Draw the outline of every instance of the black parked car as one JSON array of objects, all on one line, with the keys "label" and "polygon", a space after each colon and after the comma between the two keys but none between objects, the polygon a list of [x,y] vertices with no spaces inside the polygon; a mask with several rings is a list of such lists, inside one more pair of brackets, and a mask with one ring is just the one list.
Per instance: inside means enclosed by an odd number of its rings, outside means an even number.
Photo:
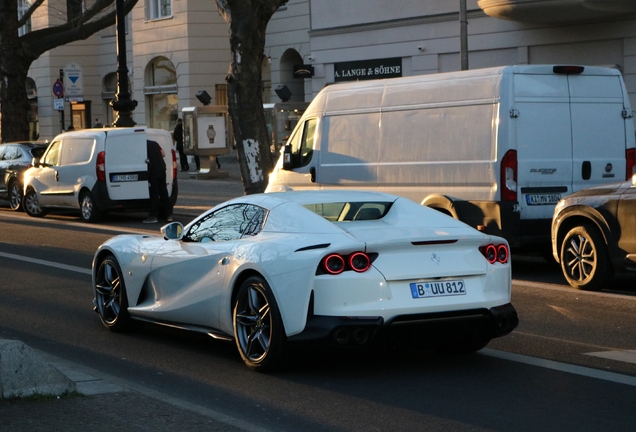
[{"label": "black parked car", "polygon": [[569,284],[576,288],[586,290],[598,290],[609,285],[615,272],[623,272],[636,271],[636,174],[629,181],[605,185],[582,190],[564,198],[556,206],[552,222],[552,248],[554,257],[561,265],[564,274]]},{"label": "black parked car", "polygon": [[13,210],[21,210],[23,193],[22,175],[25,170],[32,166],[32,159],[41,157],[48,145],[47,143],[21,142],[11,143],[0,144],[0,198],[8,200]]}]

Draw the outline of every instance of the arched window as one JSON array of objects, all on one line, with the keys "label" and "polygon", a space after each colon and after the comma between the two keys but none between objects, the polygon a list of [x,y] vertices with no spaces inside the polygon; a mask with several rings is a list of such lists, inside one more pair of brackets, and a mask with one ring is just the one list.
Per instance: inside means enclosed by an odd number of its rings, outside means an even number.
[{"label": "arched window", "polygon": [[112,108],[111,103],[115,98],[116,93],[117,89],[117,72],[111,72],[104,77],[102,84],[102,98],[104,105],[104,111],[106,114],[106,119],[101,120],[103,125],[112,125],[114,118],[114,113]]},{"label": "arched window", "polygon": [[145,79],[144,93],[146,97],[146,112],[148,125],[152,127],[170,130],[174,128],[178,114],[177,78],[176,69],[171,61],[164,57],[157,57],[150,62],[146,68]]},{"label": "arched window", "polygon": [[304,79],[294,77],[294,66],[299,66],[303,64],[302,58],[296,50],[292,49],[288,49],[282,54],[280,62],[280,85],[286,85],[291,92],[291,97],[290,101],[297,101],[301,102],[305,100],[304,89]]}]

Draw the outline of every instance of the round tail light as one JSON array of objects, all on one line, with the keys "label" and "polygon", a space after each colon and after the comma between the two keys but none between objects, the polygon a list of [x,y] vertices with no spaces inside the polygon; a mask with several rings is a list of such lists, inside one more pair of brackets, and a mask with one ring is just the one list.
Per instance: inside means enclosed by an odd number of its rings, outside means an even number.
[{"label": "round tail light", "polygon": [[485,252],[485,256],[488,262],[492,264],[493,263],[497,260],[497,251],[494,245],[491,244],[486,247]]},{"label": "round tail light", "polygon": [[371,263],[369,257],[365,253],[361,252],[357,252],[349,255],[349,265],[354,271],[359,272],[363,272],[369,269]]},{"label": "round tail light", "polygon": [[503,244],[502,244],[497,247],[497,260],[501,263],[506,263],[508,260],[509,256],[509,252],[507,247]]},{"label": "round tail light", "polygon": [[331,274],[338,274],[344,271],[345,266],[345,262],[342,256],[336,254],[327,255],[323,260],[322,264],[325,271]]}]

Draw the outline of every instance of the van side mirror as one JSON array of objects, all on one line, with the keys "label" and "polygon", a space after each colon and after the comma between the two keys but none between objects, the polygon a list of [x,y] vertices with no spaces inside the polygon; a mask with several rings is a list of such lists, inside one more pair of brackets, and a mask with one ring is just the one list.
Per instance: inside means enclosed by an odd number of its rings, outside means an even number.
[{"label": "van side mirror", "polygon": [[283,159],[283,169],[286,170],[290,170],[293,168],[292,159],[292,145],[288,144],[284,146]]},{"label": "van side mirror", "polygon": [[31,165],[34,167],[39,167],[41,166],[40,159],[41,158],[33,157],[32,160]]}]

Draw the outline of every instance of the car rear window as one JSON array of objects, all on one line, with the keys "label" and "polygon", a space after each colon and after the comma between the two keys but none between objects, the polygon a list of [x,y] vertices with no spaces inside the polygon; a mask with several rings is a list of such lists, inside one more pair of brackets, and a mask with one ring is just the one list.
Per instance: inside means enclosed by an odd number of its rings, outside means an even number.
[{"label": "car rear window", "polygon": [[371,220],[382,219],[390,209],[392,202],[338,202],[334,203],[327,203],[305,204],[304,207],[332,222],[350,221]]}]

